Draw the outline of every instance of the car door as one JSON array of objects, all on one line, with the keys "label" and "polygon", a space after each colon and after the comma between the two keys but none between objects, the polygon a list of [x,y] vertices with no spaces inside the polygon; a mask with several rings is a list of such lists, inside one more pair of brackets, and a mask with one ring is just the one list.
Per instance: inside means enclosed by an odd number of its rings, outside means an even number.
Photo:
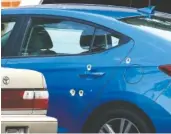
[{"label": "car door", "polygon": [[[15,52],[16,52],[18,47],[20,47],[19,44],[20,44],[19,41],[19,37],[20,31],[18,31],[18,29],[22,29],[23,24],[25,20],[25,17],[21,17],[16,15],[3,15],[3,13],[2,12],[1,27],[1,66],[3,67],[7,66],[5,65],[7,61],[10,57],[11,57],[15,56]],[[16,47],[15,48],[15,49],[12,48]],[[17,42],[18,40],[18,44]]]},{"label": "car door", "polygon": [[[62,18],[36,17],[31,17],[31,22],[29,28],[27,32],[27,38],[24,39],[25,41],[20,50],[18,57],[8,60],[7,65],[8,67],[23,68],[35,70],[39,71],[43,73],[46,79],[48,87],[50,98],[49,102],[48,115],[55,117],[59,120],[60,126],[64,126],[74,133],[74,128],[79,124],[78,120],[82,112],[95,100],[97,95],[103,90],[105,85],[111,76],[111,74],[114,74],[113,69],[114,65],[120,64],[119,58],[124,58],[125,54],[120,54],[119,52],[113,53],[112,48],[120,45],[120,35],[115,36],[115,34],[102,30],[94,25],[90,25],[85,22]],[[133,44],[129,43],[122,49],[126,50],[126,54],[131,48]],[[111,49],[108,51],[104,50]]]}]

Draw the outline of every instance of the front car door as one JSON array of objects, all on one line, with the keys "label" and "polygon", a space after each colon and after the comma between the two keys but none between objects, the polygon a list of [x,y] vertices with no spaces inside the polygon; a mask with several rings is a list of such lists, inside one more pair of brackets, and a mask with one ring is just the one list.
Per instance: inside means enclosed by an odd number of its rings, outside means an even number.
[{"label": "front car door", "polygon": [[[93,103],[104,88],[108,81],[114,73],[114,67],[120,63],[120,58],[124,58],[129,51],[132,47],[132,43],[129,42],[129,39],[124,38],[124,42],[122,35],[106,29],[105,30],[98,26],[90,24],[86,22],[66,18],[62,18],[37,17],[35,16],[30,18],[30,22],[26,32],[26,38],[24,38],[24,42],[21,46],[20,51],[17,56],[12,59],[8,60],[7,65],[8,67],[21,68],[36,70],[42,72],[45,76],[47,83],[50,96],[49,104],[48,115],[55,117],[59,120],[59,126],[62,126],[68,128],[70,132],[76,132],[78,127],[81,114]],[[125,43],[129,44],[120,49],[126,50],[125,53],[120,53],[117,51],[117,47]],[[116,52],[113,48],[115,49],[116,46]],[[107,51],[105,50],[110,49]]]}]

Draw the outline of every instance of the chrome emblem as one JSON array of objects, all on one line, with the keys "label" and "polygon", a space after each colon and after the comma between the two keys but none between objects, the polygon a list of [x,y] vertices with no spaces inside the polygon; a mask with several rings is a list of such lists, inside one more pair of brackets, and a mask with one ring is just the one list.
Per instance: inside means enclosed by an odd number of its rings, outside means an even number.
[{"label": "chrome emblem", "polygon": [[7,85],[11,82],[10,81],[9,77],[5,76],[4,76],[2,81],[3,81],[4,84]]}]

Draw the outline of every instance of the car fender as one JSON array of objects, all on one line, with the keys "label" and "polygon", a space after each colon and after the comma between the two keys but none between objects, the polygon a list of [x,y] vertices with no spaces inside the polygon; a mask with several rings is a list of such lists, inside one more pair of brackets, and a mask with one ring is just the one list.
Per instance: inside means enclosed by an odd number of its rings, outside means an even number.
[{"label": "car fender", "polygon": [[[107,94],[103,94],[98,100],[94,101],[96,103],[94,103],[87,109],[83,112],[81,116],[82,122],[81,120],[80,126],[83,126],[87,120],[95,110],[102,106],[112,102],[124,102],[129,104],[133,104],[134,105],[147,115],[147,116],[152,122],[156,120],[156,118],[160,117],[162,115],[167,117],[168,116],[169,116],[167,112],[159,105],[153,100],[143,95],[131,92],[123,91],[125,92],[115,92]],[[153,124],[154,126],[156,125],[154,124]]]}]

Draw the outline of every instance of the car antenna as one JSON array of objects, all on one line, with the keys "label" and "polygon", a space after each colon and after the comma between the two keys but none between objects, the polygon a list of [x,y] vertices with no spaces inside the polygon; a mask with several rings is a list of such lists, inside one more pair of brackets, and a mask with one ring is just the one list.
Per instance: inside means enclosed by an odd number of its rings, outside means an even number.
[{"label": "car antenna", "polygon": [[155,9],[154,11],[155,8],[156,7],[151,5],[151,0],[149,0],[148,3],[148,7],[138,9],[138,12],[140,12],[144,14],[148,15],[149,18],[151,18],[151,15],[154,14]]}]

